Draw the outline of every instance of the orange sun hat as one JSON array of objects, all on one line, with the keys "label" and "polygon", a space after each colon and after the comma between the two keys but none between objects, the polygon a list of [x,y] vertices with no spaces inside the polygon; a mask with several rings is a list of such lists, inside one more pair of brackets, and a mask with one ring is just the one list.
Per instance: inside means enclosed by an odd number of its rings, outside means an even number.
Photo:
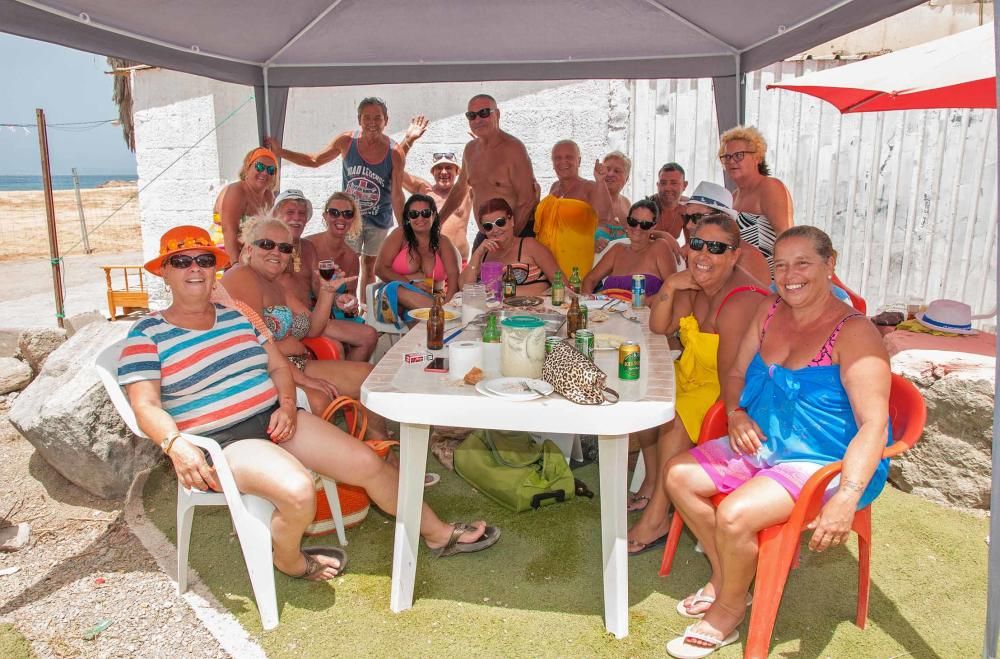
[{"label": "orange sun hat", "polygon": [[216,270],[222,269],[229,265],[230,261],[228,254],[214,243],[206,229],[189,225],[181,225],[170,229],[161,236],[158,256],[148,261],[144,266],[146,270],[155,275],[162,277],[162,265],[165,259],[174,254],[188,250],[199,249],[213,253],[217,257]]}]

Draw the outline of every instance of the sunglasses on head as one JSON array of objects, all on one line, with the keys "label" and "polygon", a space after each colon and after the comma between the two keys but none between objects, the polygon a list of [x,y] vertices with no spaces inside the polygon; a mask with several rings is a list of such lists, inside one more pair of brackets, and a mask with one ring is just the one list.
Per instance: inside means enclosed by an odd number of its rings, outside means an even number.
[{"label": "sunglasses on head", "polygon": [[711,254],[718,255],[724,254],[727,250],[735,250],[737,246],[718,241],[707,241],[697,237],[695,237],[690,240],[689,245],[692,250],[699,251],[706,247]]},{"label": "sunglasses on head", "polygon": [[196,264],[201,268],[215,268],[217,261],[215,254],[210,253],[206,254],[202,254],[193,257],[189,255],[179,254],[172,255],[168,260],[169,264],[174,268],[180,270],[184,270],[190,268],[192,263]]},{"label": "sunglasses on head", "polygon": [[628,225],[633,228],[638,227],[645,231],[651,230],[655,226],[656,222],[654,221],[641,221],[636,219],[629,215],[626,220]]},{"label": "sunglasses on head", "polygon": [[737,151],[730,154],[723,154],[718,157],[724,164],[728,164],[730,161],[734,161],[738,163],[742,161],[747,153],[755,153],[755,151]]},{"label": "sunglasses on head", "polygon": [[412,220],[419,218],[417,217],[430,218],[433,216],[434,212],[430,208],[426,208],[421,210],[409,210],[407,213],[407,217]]},{"label": "sunglasses on head", "polygon": [[469,111],[465,112],[466,118],[470,121],[474,120],[476,117],[483,118],[488,118],[492,113],[495,109],[487,107],[488,108],[483,108],[477,111]]},{"label": "sunglasses on head", "polygon": [[432,154],[433,160],[438,160],[442,159],[455,160],[457,155],[453,152],[439,152]]},{"label": "sunglasses on head", "polygon": [[508,218],[505,216],[497,219],[491,222],[483,222],[483,229],[484,233],[488,233],[492,231],[494,227],[502,228],[507,224]]},{"label": "sunglasses on head", "polygon": [[682,217],[685,223],[697,223],[702,217],[707,217],[711,213],[694,213],[690,214],[683,214]]},{"label": "sunglasses on head", "polygon": [[260,161],[256,161],[254,164],[255,170],[258,172],[262,172],[266,171],[269,176],[274,176],[276,172],[276,166],[271,165],[267,165]]},{"label": "sunglasses on head", "polygon": [[342,210],[331,207],[326,209],[326,213],[333,218],[338,218],[342,217],[346,219],[352,219],[354,216],[354,210],[350,209]]},{"label": "sunglasses on head", "polygon": [[283,254],[292,254],[294,250],[294,246],[290,243],[284,242],[276,242],[270,239],[259,239],[251,243],[255,246],[266,251],[270,251],[276,248]]}]

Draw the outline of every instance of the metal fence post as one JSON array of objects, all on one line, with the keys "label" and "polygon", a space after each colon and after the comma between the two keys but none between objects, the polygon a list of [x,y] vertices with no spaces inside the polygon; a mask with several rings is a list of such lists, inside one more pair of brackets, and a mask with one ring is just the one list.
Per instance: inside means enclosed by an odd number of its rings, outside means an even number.
[{"label": "metal fence post", "polygon": [[78,210],[82,240],[84,247],[85,253],[89,254],[93,252],[89,244],[89,239],[81,197],[78,173],[75,167],[71,169],[76,201]]}]

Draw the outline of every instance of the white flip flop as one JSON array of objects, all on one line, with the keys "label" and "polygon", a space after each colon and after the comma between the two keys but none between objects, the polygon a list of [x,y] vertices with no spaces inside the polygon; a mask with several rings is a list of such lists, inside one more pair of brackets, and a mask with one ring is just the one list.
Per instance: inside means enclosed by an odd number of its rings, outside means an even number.
[{"label": "white flip flop", "polygon": [[[736,642],[740,636],[738,630],[734,630],[723,639],[719,639],[692,631],[696,624],[692,624],[685,631],[683,635],[676,638],[667,643],[666,650],[669,655],[678,659],[701,659],[708,656],[720,648]],[[694,638],[713,645],[706,647],[692,645],[685,642],[687,638]]]},{"label": "white flip flop", "polygon": [[[694,614],[690,613],[684,605],[684,599],[677,603],[676,610],[680,616],[690,619],[702,619],[706,613],[704,612]],[[711,604],[715,602],[715,597],[711,596],[703,595],[703,588],[697,591],[692,599],[691,606],[703,603]],[[746,605],[750,606],[753,601],[752,593],[747,592]]]}]

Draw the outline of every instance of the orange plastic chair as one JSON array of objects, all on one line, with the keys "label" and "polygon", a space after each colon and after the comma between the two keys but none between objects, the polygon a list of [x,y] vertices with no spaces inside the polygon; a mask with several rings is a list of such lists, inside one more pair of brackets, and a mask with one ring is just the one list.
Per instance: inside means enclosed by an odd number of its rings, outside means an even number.
[{"label": "orange plastic chair", "polygon": [[[797,565],[801,534],[821,510],[823,495],[830,481],[840,473],[843,462],[835,462],[816,472],[804,486],[787,522],[761,530],[758,535],[759,548],[755,586],[744,656],[751,659],[766,658],[780,602],[790,569]],[[926,407],[922,396],[913,384],[897,374],[891,374],[889,410],[894,442],[883,451],[883,458],[892,458],[912,448],[920,438],[926,422]],[[870,584],[871,506],[856,512],[852,528],[859,538],[858,591],[855,624],[862,629],[866,627]],[[699,443],[725,434],[728,423],[720,401],[714,405],[706,416],[699,437]],[[660,576],[668,575],[683,525],[679,514],[674,514],[660,570]],[[725,495],[714,495],[713,504],[718,505]]]},{"label": "orange plastic chair", "polygon": [[867,305],[865,299],[845,285],[835,273],[832,278],[832,283],[841,288],[847,293],[851,301],[852,306],[858,311],[863,314],[867,314]]},{"label": "orange plastic chair", "polygon": [[318,360],[339,360],[342,358],[339,350],[336,344],[327,337],[308,337],[301,340],[305,346],[314,356]]}]

